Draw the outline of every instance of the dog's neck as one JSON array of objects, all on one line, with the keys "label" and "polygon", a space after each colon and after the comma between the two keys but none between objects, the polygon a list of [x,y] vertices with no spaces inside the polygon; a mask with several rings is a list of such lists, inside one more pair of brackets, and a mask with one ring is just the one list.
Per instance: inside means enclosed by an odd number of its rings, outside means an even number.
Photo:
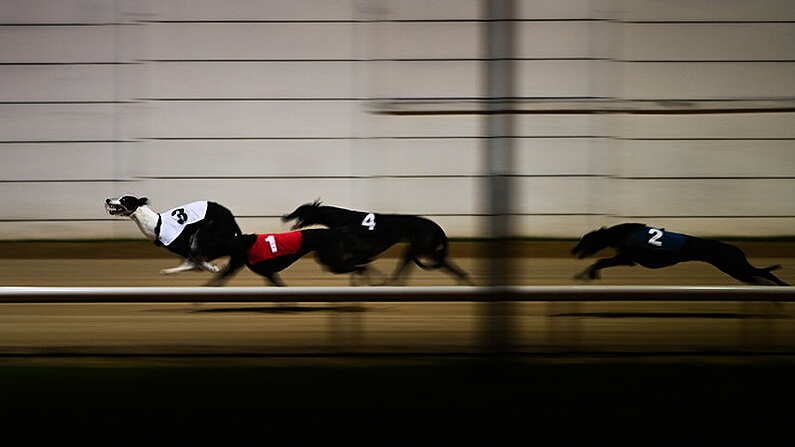
[{"label": "dog's neck", "polygon": [[159,214],[146,205],[142,205],[137,208],[129,217],[135,222],[143,234],[149,239],[153,241],[157,238],[156,229],[159,218]]}]

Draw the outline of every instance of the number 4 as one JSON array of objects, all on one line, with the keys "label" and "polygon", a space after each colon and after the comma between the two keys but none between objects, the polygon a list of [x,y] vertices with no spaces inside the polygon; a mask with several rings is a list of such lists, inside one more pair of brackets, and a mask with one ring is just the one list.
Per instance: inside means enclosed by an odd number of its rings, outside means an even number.
[{"label": "number 4", "polygon": [[658,240],[663,234],[663,231],[654,228],[650,228],[648,232],[649,234],[653,234],[653,235],[648,241],[649,244],[653,245],[658,246],[658,247],[662,245],[662,242]]},{"label": "number 4", "polygon": [[361,223],[362,226],[364,226],[368,227],[368,230],[373,230],[376,224],[375,222],[375,218],[373,213],[368,213],[365,217]]}]

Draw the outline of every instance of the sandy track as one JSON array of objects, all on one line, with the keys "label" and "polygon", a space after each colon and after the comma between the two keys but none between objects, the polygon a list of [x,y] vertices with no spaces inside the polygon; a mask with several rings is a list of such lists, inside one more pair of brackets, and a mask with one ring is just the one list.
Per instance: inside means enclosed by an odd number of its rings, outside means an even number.
[{"label": "sandy track", "polygon": [[[202,286],[211,276],[205,272],[187,272],[172,276],[159,275],[159,271],[179,264],[177,258],[145,258],[141,259],[0,259],[0,286]],[[603,271],[602,279],[589,284],[674,285],[739,285],[736,281],[709,265],[697,262],[689,262],[662,269],[652,270],[636,267],[616,267]],[[587,266],[593,260],[579,260],[568,258],[515,258],[513,280],[517,285],[564,285],[583,284],[572,279],[573,275]],[[324,271],[311,257],[306,257],[282,272],[282,277],[288,286],[349,286],[349,275],[334,275]],[[453,278],[440,271],[425,271],[412,266],[407,284],[412,286],[457,285]],[[781,264],[783,268],[775,273],[787,282],[795,284],[795,258],[752,258],[751,263],[760,266]],[[469,273],[478,284],[484,284],[485,260],[477,258],[460,258],[455,261]],[[243,268],[227,285],[232,286],[261,286],[265,284],[264,279]],[[397,260],[385,257],[372,264],[383,273],[391,272]]]}]

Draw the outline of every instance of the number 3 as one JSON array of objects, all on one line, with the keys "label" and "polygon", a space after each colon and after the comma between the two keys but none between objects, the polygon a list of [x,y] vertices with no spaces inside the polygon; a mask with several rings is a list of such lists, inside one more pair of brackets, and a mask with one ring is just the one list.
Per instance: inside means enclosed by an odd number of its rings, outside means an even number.
[{"label": "number 3", "polygon": [[178,224],[182,225],[188,220],[188,216],[185,212],[183,208],[180,208],[173,211],[172,210],[171,216],[176,218]]},{"label": "number 3", "polygon": [[653,245],[658,246],[658,247],[662,245],[662,242],[658,240],[663,234],[663,231],[659,230],[660,229],[651,228],[648,232],[649,234],[653,234],[653,235],[648,241],[649,244]]},{"label": "number 3", "polygon": [[274,235],[269,235],[264,238],[269,244],[272,253],[277,253],[277,247]]},{"label": "number 3", "polygon": [[361,223],[362,226],[367,226],[369,230],[373,230],[376,224],[375,222],[375,218],[373,213],[368,213],[365,217]]}]

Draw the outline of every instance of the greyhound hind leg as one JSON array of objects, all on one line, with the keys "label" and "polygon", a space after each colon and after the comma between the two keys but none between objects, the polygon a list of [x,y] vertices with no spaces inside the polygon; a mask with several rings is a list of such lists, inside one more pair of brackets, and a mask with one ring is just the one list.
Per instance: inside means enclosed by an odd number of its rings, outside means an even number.
[{"label": "greyhound hind leg", "polygon": [[467,272],[466,272],[449,259],[444,259],[440,264],[440,268],[448,272],[454,276],[459,283],[461,283],[472,286],[475,285],[473,281],[470,278]]},{"label": "greyhound hind leg", "polygon": [[410,248],[406,250],[403,256],[400,260],[395,270],[392,275],[388,281],[388,283],[396,285],[400,285],[404,284],[407,277],[407,274],[404,273],[409,265],[412,261],[414,257],[413,253]]},{"label": "greyhound hind leg", "polygon": [[770,281],[780,286],[789,286],[789,284],[772,274],[769,269],[757,269],[757,275]]},{"label": "greyhound hind leg", "polygon": [[267,275],[265,275],[265,277],[268,281],[268,282],[274,286],[280,287],[284,287],[286,286],[284,282],[283,282],[278,274],[274,272]]}]

